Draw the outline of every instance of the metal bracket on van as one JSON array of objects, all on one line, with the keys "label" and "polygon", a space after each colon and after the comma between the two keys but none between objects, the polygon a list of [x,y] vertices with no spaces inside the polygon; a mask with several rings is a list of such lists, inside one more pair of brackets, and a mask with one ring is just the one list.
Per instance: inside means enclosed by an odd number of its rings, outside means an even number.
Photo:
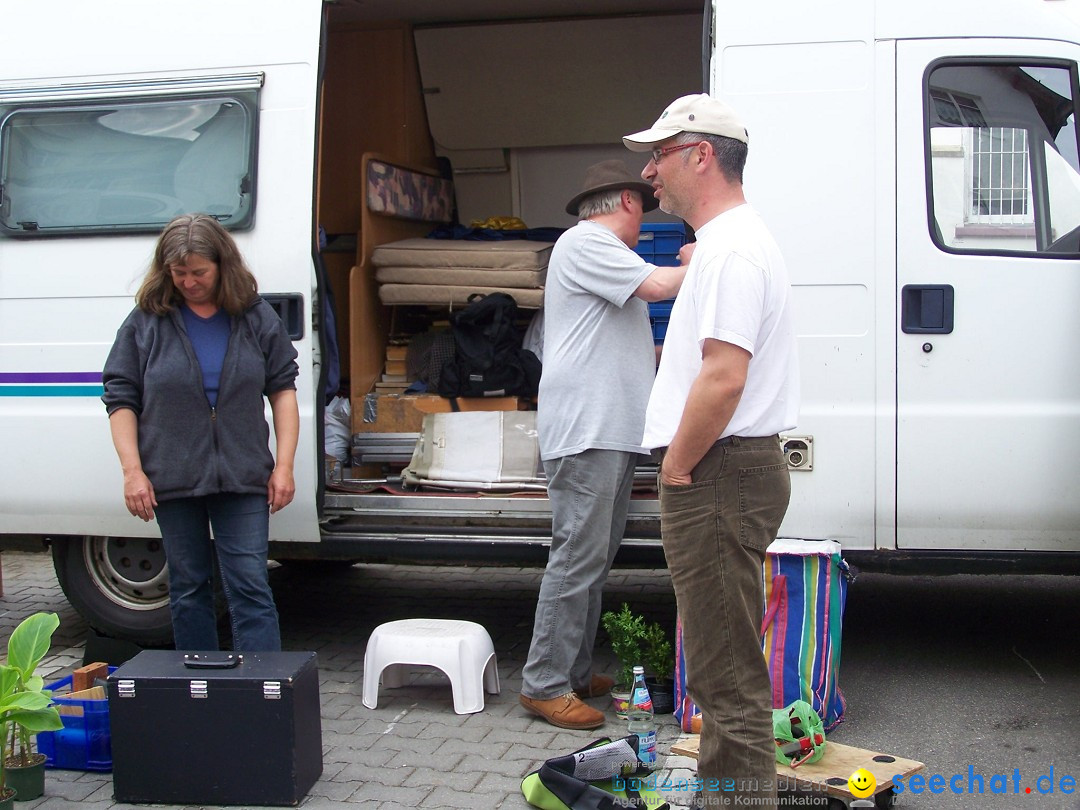
[{"label": "metal bracket on van", "polygon": [[813,471],[813,436],[801,436],[781,435],[781,442],[788,465],[789,471]]}]

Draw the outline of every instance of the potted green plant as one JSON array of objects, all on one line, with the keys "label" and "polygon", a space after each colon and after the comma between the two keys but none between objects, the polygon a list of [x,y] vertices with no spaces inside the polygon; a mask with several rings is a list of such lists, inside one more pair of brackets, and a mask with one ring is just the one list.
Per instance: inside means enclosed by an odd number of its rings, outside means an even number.
[{"label": "potted green plant", "polygon": [[625,719],[633,678],[633,667],[642,663],[642,644],[646,628],[644,618],[632,611],[627,603],[623,603],[619,611],[607,611],[601,615],[601,622],[609,638],[611,648],[619,663],[619,668],[615,684],[611,691],[613,703],[617,716]]},{"label": "potted green plant", "polygon": [[653,701],[655,714],[666,714],[674,711],[674,649],[667,632],[658,621],[646,626],[643,636],[642,645],[643,665],[647,674],[646,683]]},{"label": "potted green plant", "polygon": [[56,706],[52,705],[51,692],[44,688],[44,680],[35,670],[50,648],[52,635],[59,625],[59,617],[54,613],[38,612],[24,619],[15,629],[8,640],[7,663],[0,674],[0,721],[3,725],[2,785],[15,789],[17,801],[39,798],[44,793],[44,772],[45,756],[33,749],[33,736],[40,732],[61,730],[63,725]]}]

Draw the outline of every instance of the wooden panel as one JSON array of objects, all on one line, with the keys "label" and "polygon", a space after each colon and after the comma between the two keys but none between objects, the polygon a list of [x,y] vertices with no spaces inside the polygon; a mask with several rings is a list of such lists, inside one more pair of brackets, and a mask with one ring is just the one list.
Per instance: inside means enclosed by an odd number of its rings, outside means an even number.
[{"label": "wooden panel", "polygon": [[[876,782],[875,795],[893,787],[892,776],[906,777],[925,768],[924,763],[890,754],[844,745],[828,739],[824,755],[818,762],[801,764],[796,770],[777,763],[776,770],[778,777],[785,777],[803,787],[825,792],[834,797],[848,799],[854,798],[848,788],[848,777],[861,767],[874,775]],[[698,758],[700,735],[692,735],[673,744],[671,750],[672,754]]]},{"label": "wooden panel", "polygon": [[[673,98],[701,90],[701,14],[517,22],[418,29],[416,39],[431,129],[437,143],[445,149],[463,150],[553,146],[575,144],[618,144],[622,135],[647,127]],[[664,58],[655,58],[660,43]]]},{"label": "wooden panel", "polygon": [[[352,401],[353,433],[379,432],[384,433],[419,433],[426,414],[451,412],[454,408],[450,399],[435,395],[369,394],[365,396],[354,397]],[[499,397],[495,398],[458,398],[455,403],[461,412],[477,411],[505,411],[528,410],[531,400],[520,397]]]},{"label": "wooden panel", "polygon": [[379,152],[397,161],[434,166],[435,158],[422,98],[411,28],[402,22],[377,27],[353,28],[329,31],[327,40],[319,166],[319,221],[329,233],[353,233],[359,224],[363,190],[362,155],[366,152]]},{"label": "wooden panel", "polygon": [[357,255],[346,260],[326,255],[340,313],[339,329],[343,376],[348,376],[353,397],[369,392],[381,372],[390,317],[378,300],[377,287],[369,261],[373,243],[426,234],[430,226],[391,220],[364,239],[365,221],[363,202],[366,152],[380,153],[391,162],[435,167],[436,163],[422,98],[411,29],[406,23],[392,23],[336,28],[328,32],[321,115],[318,212],[319,222],[329,234],[359,233]]},{"label": "wooden panel", "polygon": [[[371,390],[382,372],[390,321],[388,309],[380,303],[371,256],[376,246],[400,239],[422,237],[431,230],[431,223],[409,221],[374,214],[362,205],[356,266],[350,271],[350,365],[351,393],[354,400]],[[361,159],[361,177],[367,177],[367,161],[378,160],[437,175],[433,169],[417,166],[408,166],[405,162],[386,155],[365,153]],[[354,411],[354,424],[357,417]]]}]

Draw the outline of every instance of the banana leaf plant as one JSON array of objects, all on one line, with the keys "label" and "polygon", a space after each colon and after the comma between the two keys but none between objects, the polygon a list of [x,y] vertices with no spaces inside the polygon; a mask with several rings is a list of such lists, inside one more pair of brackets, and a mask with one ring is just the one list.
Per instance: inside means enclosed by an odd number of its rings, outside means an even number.
[{"label": "banana leaf plant", "polygon": [[[34,692],[28,691],[16,691],[19,683],[19,671],[10,665],[0,665],[0,737],[7,738],[9,727],[12,727],[18,718],[29,716],[35,717],[35,724],[40,713],[45,714],[50,707],[55,712],[55,707],[51,706],[51,698],[43,691]],[[7,790],[5,774],[5,756],[0,756],[0,798],[6,798],[5,794]],[[63,726],[57,713],[56,718],[59,725],[48,724],[50,729],[55,730]]]},{"label": "banana leaf plant", "polygon": [[[53,633],[59,625],[59,617],[54,613],[38,612],[26,618],[13,631],[8,641],[7,664],[0,669],[0,720],[3,730],[3,755],[0,759],[0,769],[7,764],[30,765],[33,755],[32,736],[40,732],[61,730],[63,725],[56,706],[52,704],[51,692],[44,688],[44,679],[36,673],[36,669],[49,650]],[[0,787],[4,786],[2,769],[0,771]]]}]

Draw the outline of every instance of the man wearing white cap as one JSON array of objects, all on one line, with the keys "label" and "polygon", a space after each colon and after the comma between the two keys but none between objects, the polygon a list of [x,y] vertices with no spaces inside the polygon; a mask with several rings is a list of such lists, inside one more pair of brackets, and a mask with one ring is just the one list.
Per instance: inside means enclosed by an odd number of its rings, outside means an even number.
[{"label": "man wearing white cap", "polygon": [[630,248],[637,244],[643,214],[657,207],[650,185],[633,175],[622,160],[606,160],[587,168],[582,190],[569,201],[565,210],[581,220],[558,239],[549,260],[544,307],[543,372],[539,387],[537,429],[552,514],[552,542],[538,600],[532,638],[519,699],[524,708],[561,728],[590,729],[604,725],[604,714],[580,698],[606,696],[614,683],[610,677],[592,673],[592,653],[601,611],[602,590],[623,534],[644,421],[644,412],[655,371],[655,356],[646,303],[676,295],[686,267],[658,267],[647,263]]},{"label": "man wearing white cap", "polygon": [[790,481],[777,433],[795,427],[799,400],[798,369],[787,271],[780,251],[760,218],[744,198],[742,180],[749,138],[733,109],[703,93],[675,99],[650,129],[623,137],[629,150],[651,154],[641,177],[651,184],[661,209],[684,218],[696,231],[697,247],[671,314],[661,362],[647,409],[643,445],[662,457],[659,479],[662,535],[683,626],[688,691],[703,713],[697,778],[706,780],[699,802],[709,805],[776,802],[776,787],[770,678],[759,643],[763,605],[762,568],[766,548],[776,535],[789,503]]}]

